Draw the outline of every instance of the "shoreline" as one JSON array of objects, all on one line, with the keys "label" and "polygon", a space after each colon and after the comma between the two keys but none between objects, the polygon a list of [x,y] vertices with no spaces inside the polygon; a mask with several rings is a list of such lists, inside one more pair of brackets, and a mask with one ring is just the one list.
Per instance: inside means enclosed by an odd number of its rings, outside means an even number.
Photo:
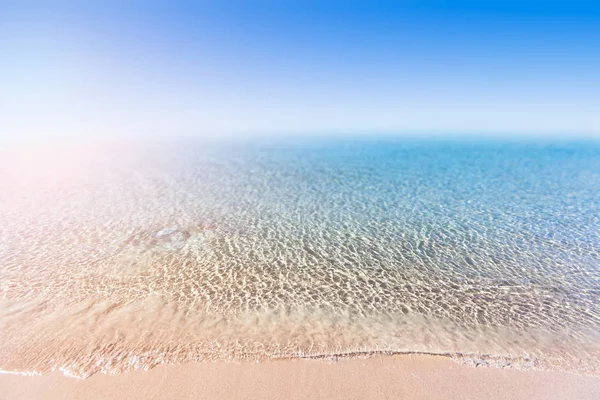
[{"label": "shoreline", "polygon": [[113,375],[96,374],[84,380],[68,377],[57,371],[37,376],[0,374],[0,390],[3,399],[48,399],[59,398],[82,399],[116,399],[213,398],[246,399],[250,398],[271,399],[285,398],[346,399],[404,398],[419,399],[436,398],[487,399],[595,399],[600,397],[600,377],[554,371],[524,370],[513,368],[477,367],[458,363],[448,357],[429,355],[380,355],[368,358],[346,358],[337,360],[313,359],[274,360],[257,363],[211,362],[159,366],[147,371],[136,371]]}]

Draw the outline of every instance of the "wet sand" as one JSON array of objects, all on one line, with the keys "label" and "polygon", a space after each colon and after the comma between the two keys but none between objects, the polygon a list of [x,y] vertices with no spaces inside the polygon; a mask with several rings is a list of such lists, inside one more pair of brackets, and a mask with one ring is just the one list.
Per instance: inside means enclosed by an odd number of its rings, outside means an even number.
[{"label": "wet sand", "polygon": [[380,356],[367,359],[323,360],[286,360],[261,363],[230,363],[224,362],[161,366],[148,371],[138,371],[116,375],[97,374],[85,380],[69,378],[57,372],[41,376],[0,375],[0,399],[11,399],[186,399],[199,398],[208,399],[377,399],[381,398],[434,399],[444,398],[469,399],[600,399],[600,378],[560,372],[475,367],[459,364],[445,357],[416,356]]}]

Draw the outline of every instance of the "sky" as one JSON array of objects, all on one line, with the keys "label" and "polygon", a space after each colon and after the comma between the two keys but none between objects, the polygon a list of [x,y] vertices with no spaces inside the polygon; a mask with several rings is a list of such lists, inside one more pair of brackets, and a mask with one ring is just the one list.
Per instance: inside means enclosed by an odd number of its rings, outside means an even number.
[{"label": "sky", "polygon": [[600,137],[600,3],[591,1],[373,1],[117,1],[0,1],[0,141],[35,141],[89,138],[211,136],[266,134],[430,134],[571,135]]}]

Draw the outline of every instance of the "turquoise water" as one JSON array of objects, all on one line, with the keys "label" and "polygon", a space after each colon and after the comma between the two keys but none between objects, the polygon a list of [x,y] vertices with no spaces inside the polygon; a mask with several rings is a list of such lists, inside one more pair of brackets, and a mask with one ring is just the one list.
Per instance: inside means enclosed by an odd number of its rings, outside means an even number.
[{"label": "turquoise water", "polygon": [[151,367],[155,364],[213,359],[256,360],[285,357],[335,357],[384,353],[439,353],[467,363],[576,371],[597,374],[600,370],[600,144],[596,142],[568,142],[384,139],[350,139],[257,141],[222,144],[194,142],[130,144],[39,150],[33,158],[14,152],[3,158],[0,203],[4,222],[0,228],[0,324],[0,369],[32,373],[55,369],[77,376]]}]

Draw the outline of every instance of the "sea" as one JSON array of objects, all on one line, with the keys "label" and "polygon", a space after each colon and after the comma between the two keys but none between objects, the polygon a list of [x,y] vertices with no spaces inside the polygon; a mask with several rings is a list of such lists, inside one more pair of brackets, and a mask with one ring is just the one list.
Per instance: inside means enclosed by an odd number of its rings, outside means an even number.
[{"label": "sea", "polygon": [[96,373],[115,374],[164,364],[213,361],[264,362],[274,359],[366,357],[383,354],[435,354],[476,366],[554,370],[600,375],[600,142],[592,140],[358,137],[262,138],[218,141],[197,139],[32,145],[0,150],[0,370],[32,375],[56,370],[81,379]]}]

